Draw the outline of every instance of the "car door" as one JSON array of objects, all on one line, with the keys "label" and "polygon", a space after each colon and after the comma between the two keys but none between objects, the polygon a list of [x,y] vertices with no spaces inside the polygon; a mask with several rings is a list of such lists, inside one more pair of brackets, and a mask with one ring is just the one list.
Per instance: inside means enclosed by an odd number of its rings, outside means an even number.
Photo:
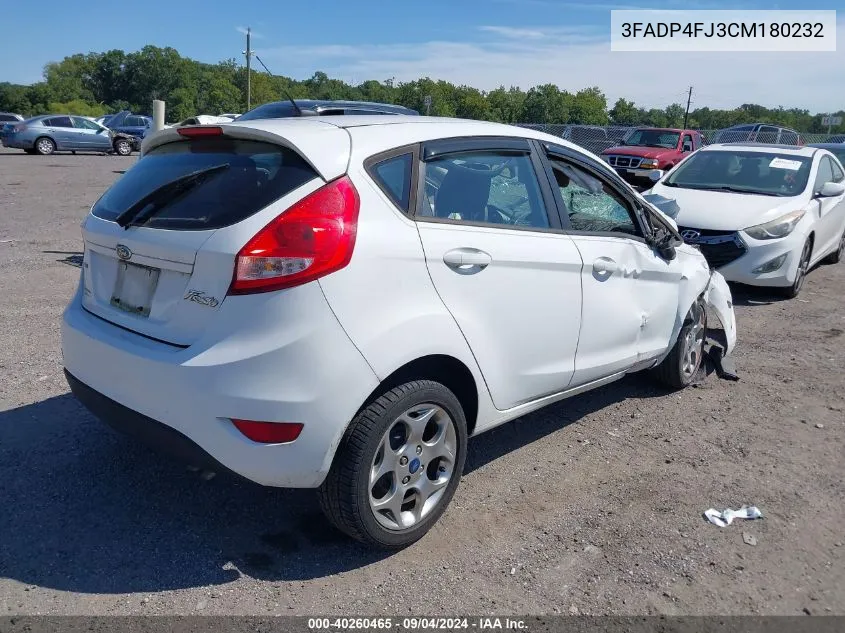
[{"label": "car door", "polygon": [[73,134],[74,129],[70,116],[56,116],[45,120],[43,124],[47,129],[48,134],[53,139],[56,144],[56,148],[60,150],[70,150],[77,149],[75,144],[76,140]]},{"label": "car door", "polygon": [[[94,122],[82,117],[71,117],[74,125],[74,131],[75,143],[79,149],[91,150],[91,151],[107,149],[110,145],[108,141],[108,134],[100,134],[101,128]],[[105,137],[105,143],[102,141]]]},{"label": "car door", "polygon": [[551,189],[543,174],[534,145],[525,139],[507,138],[445,140],[425,143],[421,153],[421,188],[415,217],[431,281],[473,351],[496,408],[503,410],[567,389],[572,379],[581,318],[581,259],[572,239],[561,231]]},{"label": "car door", "polygon": [[845,209],[845,196],[827,197],[820,197],[819,193],[824,184],[828,182],[842,182],[842,173],[828,155],[822,155],[820,160],[813,188],[813,199],[811,211],[816,213],[816,225],[815,229],[816,239],[813,262],[819,257],[837,248],[842,232]]},{"label": "car door", "polygon": [[576,244],[584,263],[582,274],[582,324],[572,385],[582,385],[613,374],[647,365],[668,348],[677,317],[682,264],[678,260],[668,261],[657,254],[647,238],[651,231],[645,211],[632,191],[620,179],[593,160],[566,148],[547,146],[548,174],[553,183],[563,225]]}]

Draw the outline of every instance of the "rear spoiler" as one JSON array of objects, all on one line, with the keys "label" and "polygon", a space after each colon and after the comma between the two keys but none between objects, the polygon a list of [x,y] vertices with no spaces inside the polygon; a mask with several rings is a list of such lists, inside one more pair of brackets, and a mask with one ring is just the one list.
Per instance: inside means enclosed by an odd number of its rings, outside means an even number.
[{"label": "rear spoiler", "polygon": [[[262,129],[249,126],[253,121],[241,123],[217,124],[205,126],[188,126],[192,128],[220,128],[224,137],[266,142],[286,147],[298,153],[327,182],[346,173],[351,152],[351,138],[345,129],[306,116],[306,119],[292,118],[261,121]],[[141,158],[153,148],[169,143],[185,141],[184,137],[179,134],[179,128],[166,128],[146,136],[142,142],[140,153]]]}]

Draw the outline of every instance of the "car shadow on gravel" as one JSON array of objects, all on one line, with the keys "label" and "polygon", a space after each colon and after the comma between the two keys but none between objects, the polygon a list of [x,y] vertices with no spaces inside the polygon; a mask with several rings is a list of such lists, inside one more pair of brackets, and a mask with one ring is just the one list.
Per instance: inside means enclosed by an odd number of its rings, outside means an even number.
[{"label": "car shadow on gravel", "polygon": [[0,413],[0,502],[0,575],[30,585],[83,593],[117,593],[150,592],[227,584],[243,575],[266,580],[303,580],[322,577],[369,565],[391,554],[361,547],[330,526],[321,515],[313,491],[266,488],[222,473],[208,482],[179,464],[139,446],[95,419],[69,393]]},{"label": "car shadow on gravel", "polygon": [[[361,546],[330,526],[320,512],[313,491],[266,488],[223,473],[207,481],[180,464],[147,450],[93,418],[71,394],[66,394],[0,413],[0,479],[3,489],[0,522],[0,575],[30,585],[83,593],[121,593],[150,592],[228,584],[243,575],[263,580],[309,580],[366,566],[392,555]],[[659,397],[667,394],[644,377],[633,376],[593,392],[559,403],[474,438],[469,445],[466,473],[563,428],[591,412],[629,398]]]}]

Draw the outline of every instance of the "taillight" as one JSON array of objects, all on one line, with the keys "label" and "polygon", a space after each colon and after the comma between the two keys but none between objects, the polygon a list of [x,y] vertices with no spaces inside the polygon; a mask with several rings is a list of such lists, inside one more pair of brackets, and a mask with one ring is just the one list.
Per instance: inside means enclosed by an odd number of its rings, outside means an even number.
[{"label": "taillight", "polygon": [[360,201],[356,189],[347,175],[326,184],[282,213],[249,240],[236,257],[234,274],[229,294],[246,294],[272,291],[300,285],[317,279],[345,267],[351,259],[355,242]]},{"label": "taillight", "polygon": [[272,422],[263,422],[233,419],[232,420],[233,425],[245,436],[252,441],[260,443],[287,443],[295,441],[300,434],[304,426],[302,423]]},{"label": "taillight", "polygon": [[196,138],[217,136],[221,136],[223,132],[222,128],[219,127],[204,126],[200,127],[185,127],[177,128],[177,132],[182,136],[188,138]]}]

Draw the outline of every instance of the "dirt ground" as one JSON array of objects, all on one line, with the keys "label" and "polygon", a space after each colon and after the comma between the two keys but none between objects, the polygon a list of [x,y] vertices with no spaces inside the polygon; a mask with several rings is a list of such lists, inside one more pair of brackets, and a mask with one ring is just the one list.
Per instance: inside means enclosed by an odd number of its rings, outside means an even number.
[{"label": "dirt ground", "polygon": [[[61,372],[59,317],[77,284],[81,254],[80,222],[98,195],[138,158],[72,155],[39,157],[6,151],[0,153],[0,614],[295,614],[308,615],[557,614],[845,614],[845,438],[843,265],[816,268],[799,300],[786,301],[735,288],[740,340],[735,355],[740,381],[731,383],[711,374],[701,386],[670,395],[640,375],[532,414],[472,440],[464,479],[448,512],[429,535],[405,551],[389,554],[368,551],[328,528],[310,491],[272,490],[219,477],[208,482],[104,427],[71,398]],[[702,520],[707,508],[738,507],[744,503],[758,505],[765,517],[720,529]],[[754,546],[743,543],[743,531],[757,538]]]}]

